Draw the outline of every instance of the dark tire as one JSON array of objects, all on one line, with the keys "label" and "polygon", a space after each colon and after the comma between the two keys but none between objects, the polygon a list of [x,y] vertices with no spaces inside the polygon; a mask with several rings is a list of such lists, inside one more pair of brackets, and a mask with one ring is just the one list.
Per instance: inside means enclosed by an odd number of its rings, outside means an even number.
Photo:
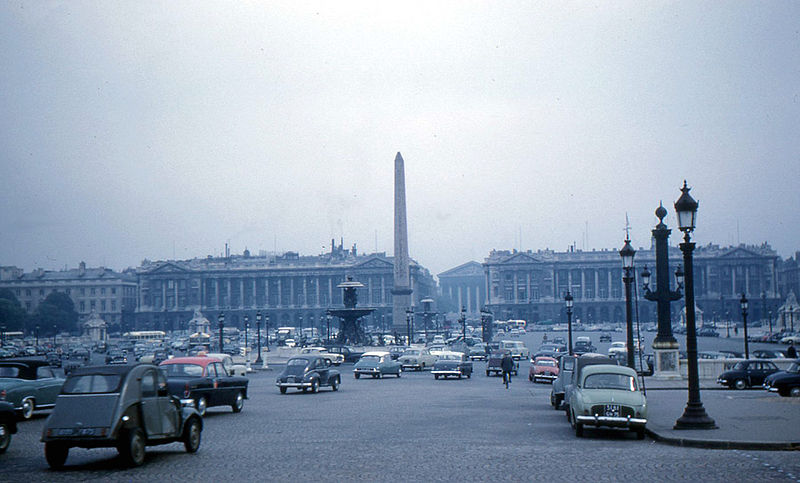
[{"label": "dark tire", "polygon": [[45,456],[49,466],[54,469],[59,469],[63,467],[68,456],[69,451],[69,447],[63,444],[52,442],[45,442]]},{"label": "dark tire", "polygon": [[462,379],[462,375],[460,372],[459,375],[456,377],[460,380]]},{"label": "dark tire", "polygon": [[355,379],[359,379],[360,378],[360,374],[358,373],[354,373],[354,375]]},{"label": "dark tire", "polygon": [[281,394],[286,394],[287,390],[287,388],[285,387],[280,387],[279,389]]},{"label": "dark tire", "polygon": [[747,382],[743,379],[739,379],[735,380],[732,387],[738,390],[742,390],[747,388]]},{"label": "dark tire", "polygon": [[244,396],[243,394],[240,390],[236,395],[234,402],[231,404],[232,410],[235,413],[239,413],[242,411],[244,403]]},{"label": "dark tire", "polygon": [[436,380],[440,379],[439,378],[439,375],[438,374],[434,374],[435,381]]},{"label": "dark tire", "polygon": [[205,415],[207,411],[207,401],[205,397],[201,396],[195,401],[195,405],[197,410],[200,415],[201,416],[205,416]]},{"label": "dark tire", "polygon": [[584,428],[583,424],[579,423],[575,423],[575,429],[576,437],[583,437],[584,433]]},{"label": "dark tire", "polygon": [[471,378],[471,373],[470,373],[465,376],[469,379]]},{"label": "dark tire", "polygon": [[338,377],[334,379],[333,379],[331,383],[331,387],[332,391],[338,391],[339,383],[340,383]]},{"label": "dark tire", "polygon": [[137,427],[132,430],[121,433],[122,440],[118,449],[123,460],[127,466],[134,467],[142,465],[145,458],[145,440],[143,432]]},{"label": "dark tire", "polygon": [[633,431],[635,431],[636,437],[639,440],[643,440],[645,436],[645,429],[643,428],[638,428]]},{"label": "dark tire", "polygon": [[399,370],[397,373],[397,378],[400,378],[401,376],[402,370]]},{"label": "dark tire", "polygon": [[196,453],[200,447],[202,427],[200,421],[193,417],[185,429],[183,437],[183,441],[185,449],[188,453]]},{"label": "dark tire", "polygon": [[20,411],[20,415],[22,419],[27,420],[31,418],[33,414],[35,407],[35,401],[32,397],[28,397],[22,400],[22,406]]},{"label": "dark tire", "polygon": [[800,397],[800,387],[794,387],[790,389],[789,394],[792,397]]},{"label": "dark tire", "polygon": [[529,380],[530,382],[534,382],[534,378],[533,376],[529,374]]},{"label": "dark tire", "polygon": [[11,440],[11,429],[7,423],[0,423],[0,454],[5,453],[10,444]]},{"label": "dark tire", "polygon": [[379,372],[372,377],[374,377],[378,379],[381,379],[382,377],[382,373]]},{"label": "dark tire", "polygon": [[318,386],[319,384],[317,379],[312,379],[311,384],[310,392],[312,393],[316,393],[318,389]]},{"label": "dark tire", "polygon": [[490,371],[487,370],[486,372],[486,376],[489,377],[490,375]]}]

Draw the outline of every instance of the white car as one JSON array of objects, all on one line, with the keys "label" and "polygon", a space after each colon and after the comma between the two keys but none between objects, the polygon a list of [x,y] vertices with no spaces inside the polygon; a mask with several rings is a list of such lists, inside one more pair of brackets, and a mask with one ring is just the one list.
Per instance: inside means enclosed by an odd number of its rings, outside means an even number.
[{"label": "white car", "polygon": [[502,340],[499,345],[500,349],[506,349],[510,351],[513,359],[516,360],[526,359],[530,356],[530,352],[523,342],[519,341]]},{"label": "white car", "polygon": [[780,340],[781,345],[782,344],[787,344],[787,345],[791,343],[796,344],[794,345],[800,344],[800,334],[792,334],[784,337]]},{"label": "white car", "polygon": [[445,340],[443,336],[441,335],[435,335],[432,340],[431,344],[439,344],[443,345],[445,344]]},{"label": "white car", "polygon": [[626,342],[618,341],[614,341],[616,342],[612,342],[610,347],[608,350],[608,355],[612,357],[619,353],[626,354],[627,352],[627,346]]},{"label": "white car", "polygon": [[398,359],[402,366],[403,370],[412,369],[419,371],[428,368],[432,368],[437,359],[437,356],[433,355],[428,348],[411,348],[404,351]]},{"label": "white car", "polygon": [[223,367],[227,370],[229,374],[237,376],[246,376],[247,374],[246,366],[242,364],[235,364],[232,357],[230,355],[222,353],[207,353],[206,356],[219,359],[223,363]]},{"label": "white car", "polygon": [[344,361],[344,354],[334,353],[328,352],[327,348],[323,347],[307,347],[300,350],[300,354],[310,354],[319,355],[331,361],[332,365],[341,365]]}]

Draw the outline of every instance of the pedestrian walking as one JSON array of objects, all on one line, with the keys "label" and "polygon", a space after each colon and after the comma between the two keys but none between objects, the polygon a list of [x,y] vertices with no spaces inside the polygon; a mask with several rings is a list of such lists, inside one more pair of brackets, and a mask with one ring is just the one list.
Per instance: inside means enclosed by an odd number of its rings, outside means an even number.
[{"label": "pedestrian walking", "polygon": [[514,369],[514,361],[511,355],[510,351],[505,351],[501,360],[501,366],[503,378],[503,382],[508,390],[509,385],[511,381],[511,374]]},{"label": "pedestrian walking", "polygon": [[793,340],[792,342],[791,340],[789,346],[787,349],[786,354],[787,358],[791,358],[792,359],[797,358],[797,352],[794,346]]}]

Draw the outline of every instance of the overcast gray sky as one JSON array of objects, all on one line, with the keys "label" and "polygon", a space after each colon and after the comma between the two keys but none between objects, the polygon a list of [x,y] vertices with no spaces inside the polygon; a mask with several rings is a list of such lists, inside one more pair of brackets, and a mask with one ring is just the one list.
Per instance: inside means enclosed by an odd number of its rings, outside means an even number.
[{"label": "overcast gray sky", "polygon": [[660,199],[670,211],[668,225],[676,225],[672,206],[686,177],[700,206],[695,240],[700,244],[769,243],[785,258],[800,247],[800,2],[361,2],[36,2],[8,0],[0,6],[0,265],[52,268],[76,266],[79,261],[121,269],[146,259],[188,258],[221,253],[228,239],[233,251],[292,250],[311,255],[329,249],[331,236],[364,252],[393,250],[393,159],[399,150],[405,158],[410,254],[435,274],[470,260],[482,261],[491,249],[514,249],[620,248],[627,214],[634,246],[647,246]]}]

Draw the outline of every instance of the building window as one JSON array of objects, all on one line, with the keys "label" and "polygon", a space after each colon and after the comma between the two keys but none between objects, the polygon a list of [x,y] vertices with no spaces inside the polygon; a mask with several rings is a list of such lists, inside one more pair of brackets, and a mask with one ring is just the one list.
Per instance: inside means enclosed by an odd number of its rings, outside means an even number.
[{"label": "building window", "polygon": [[102,287],[100,290],[101,295],[105,295],[105,287]]},{"label": "building window", "polygon": [[18,298],[21,294],[21,289],[17,288],[16,291],[16,296],[18,296]]},{"label": "building window", "polygon": [[85,288],[80,288],[80,295],[83,296],[85,295]]},{"label": "building window", "polygon": [[30,289],[26,289],[25,294],[26,296],[30,297],[31,295],[31,291]]},{"label": "building window", "polygon": [[80,312],[85,312],[85,301],[81,300],[79,303],[79,308]]},{"label": "building window", "polygon": [[45,290],[43,289],[39,289],[39,294],[40,296],[44,296],[45,294]]},{"label": "building window", "polygon": [[111,288],[111,293],[112,295],[116,294],[116,288],[114,287]]},{"label": "building window", "polygon": [[101,311],[105,312],[106,308],[106,300],[101,300]]},{"label": "building window", "polygon": [[90,289],[90,293],[91,295],[95,295],[96,294],[96,290],[95,287],[91,287]]},{"label": "building window", "polygon": [[65,291],[67,295],[71,295],[71,289],[69,288],[68,287]]},{"label": "building window", "polygon": [[111,300],[111,311],[116,311],[117,307],[116,306],[116,300]]},{"label": "building window", "polygon": [[96,300],[91,300],[90,303],[90,307],[93,311],[96,307]]},{"label": "building window", "polygon": [[29,301],[27,301],[25,302],[26,310],[30,311],[31,309],[31,302]]}]

